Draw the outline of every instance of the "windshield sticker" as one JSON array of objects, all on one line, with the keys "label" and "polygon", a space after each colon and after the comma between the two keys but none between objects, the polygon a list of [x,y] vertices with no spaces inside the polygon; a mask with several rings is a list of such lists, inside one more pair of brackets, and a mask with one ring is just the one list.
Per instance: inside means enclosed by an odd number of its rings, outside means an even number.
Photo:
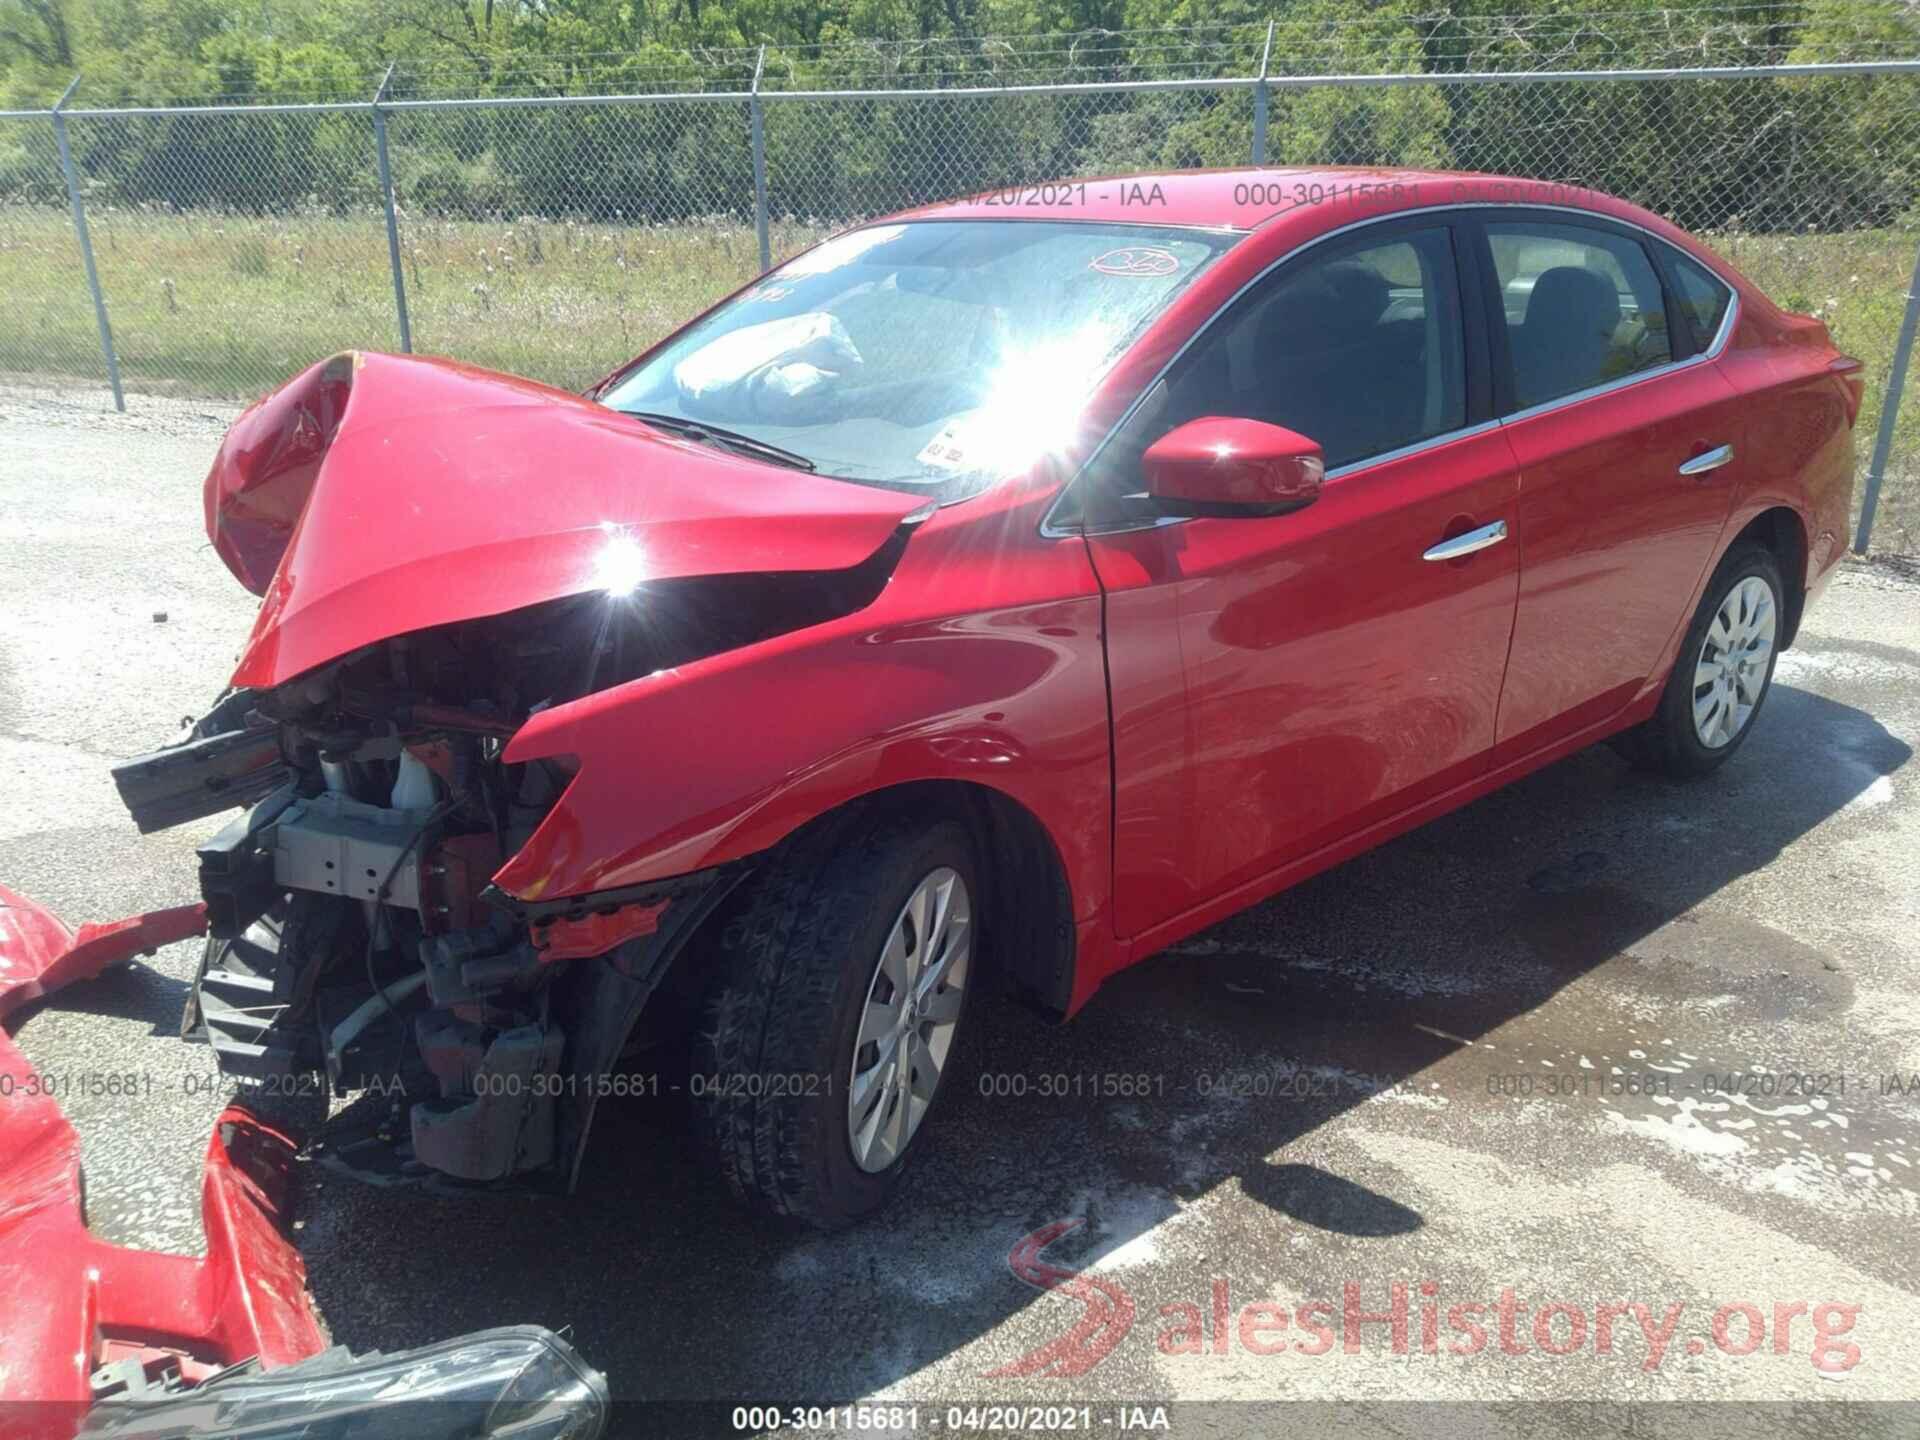
[{"label": "windshield sticker", "polygon": [[1175,255],[1164,249],[1148,247],[1126,247],[1106,252],[1092,261],[1089,268],[1098,273],[1112,276],[1132,278],[1158,278],[1174,274],[1180,267],[1180,262]]},{"label": "windshield sticker", "polygon": [[948,471],[960,471],[973,468],[979,461],[970,435],[979,414],[978,410],[951,417],[916,456],[918,462],[929,468]]},{"label": "windshield sticker", "polygon": [[949,425],[941,430],[918,454],[917,459],[921,464],[935,468],[954,470],[962,468],[966,462],[966,455],[953,426]]}]

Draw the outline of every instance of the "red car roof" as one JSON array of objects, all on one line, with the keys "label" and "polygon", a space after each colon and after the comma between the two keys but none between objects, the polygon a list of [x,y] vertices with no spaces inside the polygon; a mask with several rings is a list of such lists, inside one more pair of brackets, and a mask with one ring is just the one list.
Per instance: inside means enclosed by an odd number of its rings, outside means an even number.
[{"label": "red car roof", "polygon": [[1302,224],[1303,231],[1332,228],[1374,215],[1444,204],[1483,203],[1529,203],[1583,208],[1644,224],[1649,217],[1638,208],[1603,193],[1564,183],[1478,173],[1394,168],[1330,167],[1241,167],[1069,179],[986,191],[913,210],[896,219],[1062,219],[1249,230],[1288,215],[1300,220],[1302,209],[1319,213],[1325,225]]}]

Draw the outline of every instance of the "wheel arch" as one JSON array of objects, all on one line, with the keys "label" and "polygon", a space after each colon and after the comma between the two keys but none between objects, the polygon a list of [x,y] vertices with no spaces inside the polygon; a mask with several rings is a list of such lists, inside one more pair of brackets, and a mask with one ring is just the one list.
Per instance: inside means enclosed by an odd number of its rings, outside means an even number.
[{"label": "wheel arch", "polygon": [[[715,870],[711,883],[682,905],[671,907],[660,931],[623,945],[624,963],[610,963],[616,956],[574,963],[560,981],[560,1009],[590,1055],[573,1060],[575,1072],[594,1079],[614,1073],[633,1036],[666,999],[665,1019],[697,1012],[717,973],[702,966],[759,870],[809,843],[833,843],[832,830],[906,812],[959,820],[974,842],[981,894],[983,957],[1027,1002],[1049,1019],[1062,1019],[1070,1011],[1079,954],[1068,870],[1054,838],[1036,814],[1014,797],[983,783],[933,778],[885,786],[850,799],[817,815],[767,850]],[[569,1189],[576,1184],[595,1113],[598,1086],[591,1086],[561,1128],[561,1172]],[[658,950],[658,964],[645,963]]]},{"label": "wheel arch", "polygon": [[[749,862],[753,868],[773,863],[822,827],[861,823],[860,816],[915,814],[959,820],[973,841],[979,885],[984,957],[1027,1003],[1051,1019],[1062,1019],[1070,1010],[1078,957],[1071,881],[1061,850],[1040,816],[1011,794],[980,782],[944,778],[906,781],[874,789],[831,807]],[[703,928],[725,924],[725,907],[706,919]],[[690,947],[700,942],[699,934],[690,937]]]},{"label": "wheel arch", "polygon": [[1773,554],[1786,584],[1786,593],[1783,597],[1783,628],[1778,648],[1784,650],[1793,644],[1805,606],[1807,591],[1808,532],[1804,520],[1796,510],[1786,504],[1775,504],[1758,511],[1731,539],[1722,557],[1744,542],[1758,542]]},{"label": "wheel arch", "polygon": [[973,839],[986,923],[983,928],[986,958],[1027,1001],[1052,1019],[1065,1018],[1073,992],[1077,958],[1072,885],[1060,849],[1040,817],[1008,793],[974,781],[928,780],[890,787],[866,797],[866,802],[891,809],[910,808],[952,815],[965,823]]}]

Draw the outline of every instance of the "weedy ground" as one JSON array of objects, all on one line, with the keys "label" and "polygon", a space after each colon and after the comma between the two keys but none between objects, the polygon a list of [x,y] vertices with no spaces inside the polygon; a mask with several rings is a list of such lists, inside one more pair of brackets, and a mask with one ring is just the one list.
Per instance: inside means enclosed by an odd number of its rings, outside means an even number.
[{"label": "weedy ground", "polygon": [[[131,389],[248,400],[314,360],[344,348],[397,348],[399,341],[387,239],[381,215],[260,217],[93,207],[88,222],[122,373]],[[574,387],[584,386],[748,279],[759,269],[753,227],[725,218],[651,227],[536,220],[477,222],[408,218],[399,233],[415,348]],[[99,379],[102,367],[94,317],[64,211],[0,209],[0,286],[10,323],[0,333],[0,370]],[[775,255],[797,251],[826,232],[787,221],[772,227]]]},{"label": "weedy ground", "polygon": [[[259,217],[100,207],[89,210],[91,235],[123,376],[131,391],[248,400],[319,357],[346,348],[399,348],[386,233],[380,213]],[[576,388],[583,387],[748,279],[759,269],[753,226],[725,217],[664,225],[607,225],[564,220],[473,221],[402,217],[400,242],[415,348]],[[1857,430],[1863,483],[1919,238],[1901,230],[1865,230],[1835,234],[1714,235],[1707,239],[1780,304],[1824,318],[1841,346],[1867,363],[1868,393]],[[95,321],[67,214],[63,209],[0,207],[0,371],[100,382],[102,365]],[[1909,383],[1875,526],[1876,550],[1920,551],[1920,383]],[[789,255],[824,236],[829,226],[784,219],[771,227],[774,257]]]}]

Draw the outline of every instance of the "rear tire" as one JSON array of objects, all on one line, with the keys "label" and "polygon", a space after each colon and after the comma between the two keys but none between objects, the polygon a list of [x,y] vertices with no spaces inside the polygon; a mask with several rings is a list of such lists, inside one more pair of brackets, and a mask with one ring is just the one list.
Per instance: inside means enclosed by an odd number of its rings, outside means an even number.
[{"label": "rear tire", "polygon": [[1712,577],[1676,657],[1674,668],[1652,718],[1615,738],[1614,748],[1639,768],[1682,778],[1704,777],[1726,763],[1751,734],[1770,688],[1784,625],[1784,584],[1773,552],[1754,542],[1742,542],[1729,551]]},{"label": "rear tire", "polygon": [[[755,1211],[829,1230],[851,1225],[884,1205],[923,1142],[926,1118],[945,1092],[976,966],[973,953],[979,890],[969,832],[955,820],[884,812],[863,805],[818,824],[780,848],[724,915],[717,946],[720,977],[695,1044],[689,1085],[696,1131],[733,1193]],[[905,964],[909,985],[899,992],[881,972]],[[944,926],[933,914],[943,894],[949,908]],[[897,1025],[888,1021],[887,1003],[900,1002]],[[895,1122],[881,1144],[875,1138],[891,1116]],[[923,903],[929,919],[908,914]]]}]

